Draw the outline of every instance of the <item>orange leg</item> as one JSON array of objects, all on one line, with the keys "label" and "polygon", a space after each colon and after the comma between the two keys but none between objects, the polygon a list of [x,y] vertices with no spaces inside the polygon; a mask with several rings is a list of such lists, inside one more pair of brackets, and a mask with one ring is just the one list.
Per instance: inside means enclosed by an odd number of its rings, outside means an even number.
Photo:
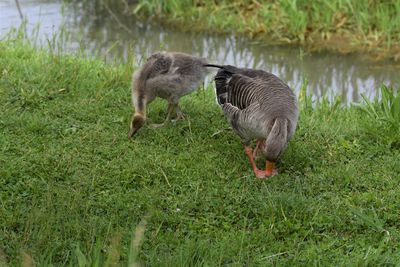
[{"label": "orange leg", "polygon": [[274,162],[266,161],[266,166],[265,175],[266,177],[270,177],[275,175],[278,174],[278,173],[275,167],[275,163]]},{"label": "orange leg", "polygon": [[261,179],[265,178],[266,172],[258,169],[256,165],[254,160],[252,148],[247,146],[245,146],[245,150],[246,154],[248,157],[254,173],[256,176],[256,177]]}]

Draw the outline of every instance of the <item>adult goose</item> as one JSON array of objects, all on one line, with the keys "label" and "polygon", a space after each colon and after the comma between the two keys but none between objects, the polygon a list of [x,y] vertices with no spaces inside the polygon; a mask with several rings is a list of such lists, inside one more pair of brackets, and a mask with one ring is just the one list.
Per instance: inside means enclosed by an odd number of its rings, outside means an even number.
[{"label": "adult goose", "polygon": [[[228,121],[233,129],[240,138],[255,174],[259,178],[265,178],[277,174],[275,163],[281,155],[295,131],[298,118],[298,110],[296,97],[292,90],[281,80],[276,76],[270,73],[260,70],[241,68],[228,65],[220,65],[208,64],[207,66],[220,68],[215,77],[216,95],[218,104],[220,105]],[[254,159],[260,150],[266,158],[266,165],[265,170],[258,170]],[[256,138],[257,142],[254,152],[250,145],[251,141]]]}]

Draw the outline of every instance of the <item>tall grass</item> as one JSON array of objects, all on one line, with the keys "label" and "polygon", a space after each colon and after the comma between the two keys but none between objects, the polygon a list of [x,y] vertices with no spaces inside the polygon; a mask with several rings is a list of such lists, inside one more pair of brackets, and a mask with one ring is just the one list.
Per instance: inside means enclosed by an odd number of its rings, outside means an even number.
[{"label": "tall grass", "polygon": [[[162,20],[184,29],[197,30],[205,30],[215,32],[231,32],[259,37],[270,42],[296,44],[303,44],[316,49],[327,48],[345,52],[360,50],[366,50],[389,56],[395,59],[400,59],[400,0],[382,1],[345,1],[339,0],[331,1],[327,0],[313,1],[292,0],[268,1],[210,1],[206,0],[200,1],[184,0],[186,1],[178,1],[141,0],[124,8],[124,12]],[[108,1],[98,0],[98,4],[108,5]]]},{"label": "tall grass", "polygon": [[362,95],[364,102],[365,103],[359,107],[366,115],[374,120],[374,125],[365,125],[366,129],[370,131],[372,136],[376,138],[383,138],[391,146],[400,147],[400,94],[396,94],[394,90],[390,89],[383,85],[380,89],[380,96],[376,97],[376,99],[371,101],[364,95]]},{"label": "tall grass", "polygon": [[[212,88],[196,92],[182,99],[182,107],[188,119],[157,130],[145,126],[132,142],[126,138],[131,112],[129,89],[133,66],[129,63],[118,65],[107,63],[100,59],[46,52],[16,39],[11,38],[0,42],[0,265],[51,266],[112,266],[116,265],[177,266],[258,266],[275,265],[298,266],[321,265],[358,266],[396,265],[399,261],[400,228],[398,223],[399,169],[400,149],[396,146],[388,146],[385,138],[374,138],[371,131],[379,131],[381,123],[389,130],[399,96],[388,94],[387,99],[383,97],[359,107],[342,105],[340,101],[316,100],[308,94],[307,83],[303,84],[300,96],[301,115],[296,133],[278,164],[279,175],[266,181],[255,180],[237,136],[231,131],[215,102]],[[165,116],[166,104],[156,100],[148,109],[151,122],[161,122]]]}]

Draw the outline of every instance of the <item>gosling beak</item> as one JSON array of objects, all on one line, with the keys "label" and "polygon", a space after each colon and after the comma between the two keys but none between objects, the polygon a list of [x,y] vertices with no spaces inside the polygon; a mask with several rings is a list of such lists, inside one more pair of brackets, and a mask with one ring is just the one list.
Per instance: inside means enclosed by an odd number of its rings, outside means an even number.
[{"label": "gosling beak", "polygon": [[135,113],[130,124],[130,129],[128,134],[128,138],[131,139],[142,126],[144,125],[145,119],[144,115],[139,113]]},{"label": "gosling beak", "polygon": [[130,139],[134,136],[132,135],[135,135],[138,130],[138,128],[131,128],[128,133],[128,139]]}]

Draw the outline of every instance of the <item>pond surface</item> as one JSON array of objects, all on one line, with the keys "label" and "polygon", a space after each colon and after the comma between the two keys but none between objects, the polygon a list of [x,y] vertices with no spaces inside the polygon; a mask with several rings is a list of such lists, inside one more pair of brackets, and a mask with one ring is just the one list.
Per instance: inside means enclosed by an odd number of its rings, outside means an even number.
[{"label": "pond surface", "polygon": [[[308,87],[318,97],[325,95],[329,97],[340,95],[347,102],[359,102],[362,93],[371,98],[375,96],[376,90],[382,84],[398,88],[400,84],[400,64],[388,61],[384,62],[375,62],[363,55],[341,55],[326,52],[316,53],[304,53],[299,47],[271,46],[243,38],[236,38],[232,36],[181,32],[158,24],[140,22],[131,17],[127,18],[116,14],[110,10],[108,14],[98,15],[85,12],[82,6],[64,4],[60,1],[26,0],[20,0],[22,13],[27,21],[27,31],[28,35],[39,24],[37,35],[38,42],[45,43],[62,29],[70,34],[64,45],[68,51],[74,51],[84,47],[89,53],[97,51],[106,58],[125,60],[130,50],[136,53],[136,60],[139,64],[152,53],[161,50],[180,51],[208,58],[211,62],[219,64],[231,64],[241,67],[260,68],[276,74],[298,92],[305,77],[308,81]],[[4,36],[11,27],[17,27],[21,22],[15,0],[0,0],[0,36]]]}]

